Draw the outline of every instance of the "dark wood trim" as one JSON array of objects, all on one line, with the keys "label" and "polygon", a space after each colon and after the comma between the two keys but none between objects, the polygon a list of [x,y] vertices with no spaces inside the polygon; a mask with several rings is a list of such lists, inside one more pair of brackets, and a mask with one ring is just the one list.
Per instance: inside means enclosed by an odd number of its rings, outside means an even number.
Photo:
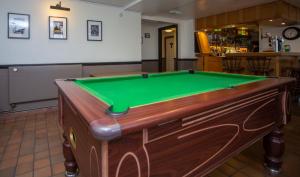
[{"label": "dark wood trim", "polygon": [[21,66],[43,66],[60,65],[78,65],[89,66],[106,65],[125,65],[138,64],[142,64],[142,62],[140,61],[129,61],[125,62],[101,62],[85,63],[52,63],[36,64],[12,64],[4,65],[0,65],[0,69],[7,69],[8,67]]},{"label": "dark wood trim", "polygon": [[[176,58],[178,58],[178,26],[179,25],[176,24],[172,25],[164,27],[158,29],[158,45],[159,57],[158,55],[159,61],[158,65],[159,71],[160,72],[164,71],[163,70],[163,58],[165,57],[162,57],[162,31],[170,28],[175,28],[176,30]],[[175,71],[178,67],[176,61],[175,63]]]},{"label": "dark wood trim", "polygon": [[142,62],[159,62],[159,59],[144,59],[146,60],[142,60]]},{"label": "dark wood trim", "polygon": [[91,63],[82,63],[83,66],[90,66],[105,65],[125,65],[138,64],[142,64],[142,62],[140,61],[129,61],[125,62],[107,62]]},{"label": "dark wood trim", "polygon": [[175,60],[180,61],[197,61],[199,59],[195,58],[178,58]]},{"label": "dark wood trim", "polygon": [[[176,58],[176,60],[181,61],[196,61],[199,59],[195,58]],[[142,62],[159,62],[159,59],[143,59]]]},{"label": "dark wood trim", "polygon": [[177,59],[177,58],[174,59],[174,63],[175,67],[174,65],[174,70],[177,71],[179,70],[179,64],[177,63],[179,63]]}]

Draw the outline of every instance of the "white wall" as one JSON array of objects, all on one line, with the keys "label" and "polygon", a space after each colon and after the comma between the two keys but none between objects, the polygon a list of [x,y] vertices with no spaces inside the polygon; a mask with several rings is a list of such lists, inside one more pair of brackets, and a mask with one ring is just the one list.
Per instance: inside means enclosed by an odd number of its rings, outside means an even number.
[{"label": "white wall", "polygon": [[[158,59],[158,29],[160,25],[160,24],[148,22],[142,22],[142,35],[143,39],[142,50],[142,59],[145,60],[154,59]],[[144,34],[146,33],[150,33],[150,38],[145,38]]]},{"label": "white wall", "polygon": [[[53,5],[59,1],[47,0],[0,0],[0,64],[25,64],[48,63],[104,62],[121,61],[141,61],[141,14],[133,12],[125,12],[123,17],[119,16],[121,10],[117,8],[74,0],[62,0],[63,5],[71,8],[70,12],[54,10],[50,10],[50,5]],[[27,40],[7,39],[7,12],[31,14],[31,39]],[[68,40],[64,41],[60,40],[48,40],[48,16],[62,16],[68,18]],[[103,21],[103,42],[88,42],[86,39],[86,20],[99,20]]]},{"label": "white wall", "polygon": [[[282,33],[285,28],[288,28],[286,27],[278,27],[264,26],[260,26],[260,33],[266,34],[264,33],[268,32],[272,34],[272,36],[273,36],[277,35],[282,37]],[[284,44],[287,44],[291,45],[291,52],[300,52],[300,38],[299,38],[295,40],[284,40]],[[261,39],[260,37],[260,51],[262,51],[268,49],[268,40],[267,38]],[[300,28],[300,25],[296,26],[296,27]]]},{"label": "white wall", "polygon": [[179,41],[179,58],[195,58],[194,45],[194,30],[195,32],[194,20],[184,20],[186,21],[181,21],[178,28],[179,34],[178,43]]},{"label": "white wall", "polygon": [[[182,20],[166,18],[153,16],[143,16],[142,18],[146,20],[156,21],[168,23],[178,24],[178,44],[179,42],[178,49],[178,57],[183,59],[186,58],[195,58],[194,47],[194,33],[195,29],[194,24],[194,20]],[[158,31],[157,33],[158,28],[163,26],[151,25],[146,25],[142,24],[142,32],[147,31],[151,32],[155,35],[154,38],[151,36],[152,39],[148,40],[144,40],[143,48],[142,53],[143,59],[157,59],[158,57]],[[155,53],[155,55],[147,52],[147,48],[148,48]]]}]

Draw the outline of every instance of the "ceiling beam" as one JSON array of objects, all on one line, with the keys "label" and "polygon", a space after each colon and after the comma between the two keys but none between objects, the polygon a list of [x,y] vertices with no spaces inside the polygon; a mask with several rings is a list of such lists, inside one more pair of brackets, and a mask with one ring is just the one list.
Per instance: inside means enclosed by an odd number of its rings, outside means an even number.
[{"label": "ceiling beam", "polygon": [[144,0],[136,0],[123,7],[121,13],[120,12],[120,17],[123,17],[123,13],[128,9],[143,1]]},{"label": "ceiling beam", "polygon": [[136,0],[123,7],[123,11],[124,11],[130,8],[143,1],[144,0]]}]

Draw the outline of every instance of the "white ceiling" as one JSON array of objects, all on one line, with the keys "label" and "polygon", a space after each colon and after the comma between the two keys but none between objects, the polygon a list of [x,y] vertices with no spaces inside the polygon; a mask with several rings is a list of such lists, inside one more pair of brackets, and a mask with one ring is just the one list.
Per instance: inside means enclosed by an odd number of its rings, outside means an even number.
[{"label": "white ceiling", "polygon": [[[125,10],[140,12],[146,16],[159,16],[180,19],[191,19],[196,17],[200,17],[212,15],[222,13],[228,11],[237,10],[243,8],[254,6],[260,4],[271,2],[276,0],[81,0],[86,1],[104,4],[114,6],[121,7],[125,7],[132,3],[134,5]],[[285,0],[291,3],[300,6],[300,0]],[[179,15],[169,13],[170,10],[178,10],[183,13]]]},{"label": "white ceiling", "polygon": [[81,0],[84,1],[90,2],[103,4],[112,6],[123,7],[131,3],[134,0]]}]

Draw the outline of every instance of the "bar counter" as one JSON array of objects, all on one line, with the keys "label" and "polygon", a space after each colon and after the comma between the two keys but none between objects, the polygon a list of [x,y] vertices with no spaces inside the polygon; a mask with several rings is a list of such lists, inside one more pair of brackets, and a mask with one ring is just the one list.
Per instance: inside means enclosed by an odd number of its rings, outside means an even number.
[{"label": "bar counter", "polygon": [[[276,76],[284,76],[283,72],[284,68],[293,67],[300,67],[300,52],[249,52],[245,53],[230,53],[226,54],[226,57],[241,57],[241,65],[245,70],[242,72],[245,74],[252,74],[247,70],[248,66],[247,58],[254,57],[268,57],[272,58],[271,64],[271,68],[273,68],[273,75]],[[199,61],[198,59],[199,67],[199,68],[205,71],[211,71],[222,72],[223,70],[222,61],[223,57],[212,56],[207,54],[205,55],[198,55]]]},{"label": "bar counter", "polygon": [[230,56],[245,57],[300,57],[300,52],[249,52],[245,53],[230,53],[226,54],[226,56]]}]

